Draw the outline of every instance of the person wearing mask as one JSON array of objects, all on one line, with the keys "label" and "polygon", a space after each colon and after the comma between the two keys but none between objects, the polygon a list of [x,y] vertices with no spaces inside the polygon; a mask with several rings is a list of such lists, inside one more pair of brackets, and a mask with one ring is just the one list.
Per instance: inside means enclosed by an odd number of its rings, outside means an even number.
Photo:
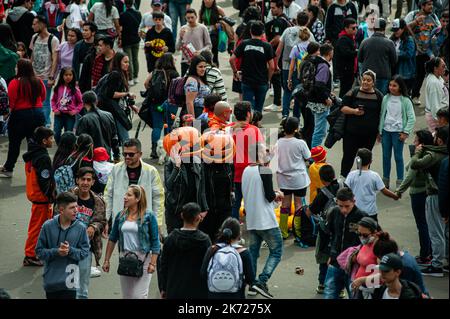
[{"label": "person wearing mask", "polygon": [[110,36],[115,39],[119,34],[120,29],[119,18],[120,18],[118,10],[113,4],[113,0],[101,0],[93,5],[90,9],[90,12],[88,18],[88,22],[93,22],[97,25],[98,29],[98,33],[106,36]]},{"label": "person wearing mask", "polygon": [[186,24],[187,18],[187,11],[191,9],[192,0],[164,0],[163,2],[168,5],[168,10],[170,17],[172,21],[172,26],[174,41],[177,39],[178,22],[182,26]]},{"label": "person wearing mask", "polygon": [[[143,15],[142,20],[139,27],[140,29],[140,33],[141,37],[145,37],[146,32],[155,25],[155,23],[153,19],[153,13],[163,13],[163,25],[167,28],[172,32],[172,20],[169,15],[168,15],[162,11],[162,6],[163,8],[162,1],[160,0],[152,0],[151,3],[152,12],[148,12]],[[175,41],[173,36],[171,33],[172,37],[172,42],[174,43]]]},{"label": "person wearing mask", "polygon": [[20,57],[17,53],[16,53],[18,49],[17,44],[14,38],[13,32],[10,26],[4,23],[0,23],[0,77],[5,80],[5,90],[7,84],[13,79],[16,74],[15,68]]},{"label": "person wearing mask", "polygon": [[425,117],[429,131],[433,133],[438,125],[437,114],[437,110],[448,107],[449,103],[449,92],[445,85],[443,78],[446,71],[446,65],[443,59],[438,57],[436,57],[431,59],[426,63],[425,68],[427,75],[425,79]]},{"label": "person wearing mask", "polygon": [[[241,77],[242,83],[243,100],[251,102],[253,109],[262,113],[263,106],[268,88],[268,84],[275,69],[274,54],[272,47],[269,43],[262,41],[264,33],[264,27],[263,23],[259,21],[251,24],[250,30],[252,38],[244,41],[236,48],[230,60],[231,67],[235,78]],[[242,77],[238,74],[235,61],[242,56],[241,73]]]},{"label": "person wearing mask", "polygon": [[361,87],[356,87],[352,90],[346,93],[343,99],[341,110],[346,116],[346,123],[343,138],[343,155],[341,163],[341,176],[346,177],[352,168],[357,151],[361,148],[372,150],[375,144],[378,133],[382,102],[383,98],[383,94],[375,88],[376,78],[376,74],[369,70],[363,73]]},{"label": "person wearing mask", "polygon": [[129,86],[138,84],[139,66],[139,62],[138,57],[140,41],[139,30],[139,26],[141,22],[142,17],[140,12],[133,8],[134,0],[125,0],[126,11],[120,15],[119,22],[121,26],[121,30],[119,38],[119,47],[122,47],[124,51],[128,56],[131,61],[129,71]]},{"label": "person wearing mask", "polygon": [[[78,172],[76,180],[77,186],[71,192],[77,196],[77,220],[81,222],[85,227],[90,243],[90,252],[87,257],[79,262],[80,280],[80,287],[77,292],[77,299],[88,299],[89,281],[91,274],[91,270],[94,269],[95,275],[101,275],[97,268],[100,264],[100,260],[102,252],[102,234],[106,224],[105,205],[104,200],[92,191],[96,178],[95,171],[89,167],[83,167]],[[94,254],[96,267],[91,268],[92,260],[92,254]]]},{"label": "person wearing mask", "polygon": [[204,105],[204,98],[211,93],[211,89],[209,87],[207,83],[206,73],[207,63],[205,59],[200,55],[193,58],[189,67],[187,78],[184,88],[186,96],[186,109],[187,113],[193,115],[196,119],[202,114]]},{"label": "person wearing mask", "polygon": [[77,81],[79,81],[84,59],[94,48],[94,44],[95,36],[97,31],[97,27],[94,23],[90,22],[83,23],[82,31],[82,35],[83,39],[77,42],[74,48],[73,53],[72,66],[74,70],[76,77]]},{"label": "person wearing mask", "polygon": [[13,6],[13,8],[9,11],[6,19],[6,23],[10,25],[10,26],[13,31],[14,37],[17,42],[24,42],[29,55],[31,52],[29,48],[31,41],[32,36],[35,32],[32,27],[35,14],[31,11],[33,6],[33,0],[15,0]]},{"label": "person wearing mask", "polygon": [[206,281],[202,279],[201,273],[202,263],[206,253],[211,246],[211,240],[207,235],[198,229],[199,225],[203,218],[200,206],[194,202],[190,202],[183,205],[181,209],[182,227],[178,227],[171,232],[165,240],[161,256],[160,275],[160,291],[162,299],[206,299],[207,295],[207,288]]},{"label": "person wearing mask", "polygon": [[44,223],[40,232],[36,248],[36,254],[40,260],[44,261],[44,269],[43,284],[47,299],[76,299],[77,290],[76,287],[79,280],[79,274],[76,270],[79,263],[89,255],[89,241],[85,226],[81,222],[76,219],[77,215],[77,198],[74,194],[67,192],[63,192],[56,197],[56,205],[59,214]]},{"label": "person wearing mask", "polygon": [[401,76],[397,75],[392,78],[389,84],[389,93],[383,99],[380,118],[378,142],[382,142],[383,158],[383,181],[387,188],[389,188],[390,181],[392,148],[394,151],[394,155],[396,166],[397,178],[396,185],[397,189],[401,184],[404,178],[404,172],[403,149],[404,143],[413,130],[415,123],[414,107],[408,95],[406,84]]},{"label": "person wearing mask", "polygon": [[142,186],[131,184],[127,189],[123,199],[124,204],[124,208],[117,213],[109,239],[106,250],[104,263],[102,268],[106,272],[110,272],[110,259],[117,243],[119,250],[119,258],[129,256],[136,256],[143,264],[143,274],[138,278],[120,274],[120,282],[123,299],[147,299],[152,275],[155,272],[157,259],[160,252],[160,246],[158,226],[155,214],[148,206],[147,198],[145,190]]},{"label": "person wearing mask", "polygon": [[[158,172],[156,168],[142,161],[142,149],[141,142],[137,139],[131,139],[123,144],[123,151],[124,161],[116,164],[112,170],[107,183],[104,194],[104,198],[107,204],[106,209],[107,220],[111,223],[114,214],[123,209],[123,194],[126,193],[129,185],[139,185],[143,187],[145,191],[147,202],[147,208],[155,214],[157,218],[159,229],[162,225],[164,210],[164,188]],[[108,224],[105,228],[105,234],[112,226]]]},{"label": "person wearing mask", "polygon": [[211,93],[214,94],[220,95],[223,101],[227,101],[227,95],[226,91],[223,77],[222,73],[216,64],[213,63],[213,53],[208,50],[204,50],[199,54],[206,60],[207,64],[205,74],[206,72],[206,79],[207,83],[211,90]]},{"label": "person wearing mask", "polygon": [[261,294],[264,298],[273,299],[274,297],[270,292],[267,284],[280,261],[283,253],[283,244],[282,235],[273,211],[275,203],[283,200],[284,196],[281,191],[274,191],[272,180],[272,172],[269,166],[270,158],[267,154],[267,150],[265,145],[259,143],[250,146],[249,154],[253,163],[246,167],[242,176],[242,190],[246,215],[246,223],[250,238],[249,250],[252,257],[252,262],[254,273],[257,274],[257,264],[260,252],[262,241],[264,241],[268,244],[269,253],[263,269],[249,291],[249,295]]},{"label": "person wearing mask", "polygon": [[390,39],[393,41],[397,52],[397,57],[398,57],[395,74],[400,75],[404,80],[406,84],[408,90],[407,92],[409,97],[413,87],[416,75],[416,65],[415,61],[416,57],[416,48],[414,40],[407,26],[405,21],[402,19],[397,19],[393,21],[391,31],[393,32]]},{"label": "person wearing mask", "polygon": [[[375,33],[369,38],[363,41],[360,46],[358,52],[358,60],[361,64],[361,72],[365,72],[367,70],[372,70],[376,75],[376,88],[381,91],[381,93],[386,94],[388,90],[389,81],[395,71],[395,67],[397,62],[397,55],[395,46],[393,42],[385,36],[386,22],[384,19],[380,18],[375,26]],[[372,54],[377,51],[376,55]]]},{"label": "person wearing mask", "polygon": [[350,295],[349,288],[350,282],[348,274],[338,265],[336,258],[344,251],[350,247],[356,246],[360,244],[360,239],[357,233],[352,229],[353,225],[358,223],[363,218],[369,216],[356,206],[354,194],[350,188],[345,187],[338,190],[336,195],[337,205],[330,213],[327,217],[326,227],[330,237],[330,257],[327,263],[328,268],[325,280],[325,284],[324,295],[325,299],[338,299],[341,292],[345,287]]},{"label": "person wearing mask", "polygon": [[339,38],[336,44],[335,51],[335,71],[340,81],[340,86],[339,97],[342,98],[348,91],[352,89],[353,84],[357,70],[357,51],[355,37],[357,30],[357,24],[355,20],[351,18],[344,19],[344,30],[339,34]]},{"label": "person wearing mask", "polygon": [[37,127],[45,125],[45,120],[44,113],[42,109],[43,102],[46,98],[46,88],[42,80],[35,75],[32,65],[30,60],[24,59],[19,59],[17,67],[17,77],[11,81],[8,87],[8,92],[10,111],[8,126],[8,153],[6,163],[0,166],[0,175],[10,178],[12,177],[15,164],[20,153],[20,146],[25,137],[27,140],[33,137],[34,131]]},{"label": "person wearing mask", "polygon": [[[416,258],[417,263],[421,266],[427,267],[431,265],[431,245],[425,211],[427,194],[426,191],[426,184],[427,174],[420,170],[410,169],[410,162],[406,165],[407,173],[401,185],[396,190],[396,194],[400,197],[410,187],[410,193],[411,209],[413,213],[418,233],[420,248],[419,254]],[[416,147],[419,145],[433,145],[433,137],[432,133],[425,129],[415,132],[412,154],[413,155]]]},{"label": "person wearing mask", "polygon": [[430,60],[431,57],[427,51],[429,47],[432,31],[441,26],[439,19],[433,12],[433,0],[420,0],[419,2],[420,10],[411,11],[405,18],[405,22],[408,24],[408,28],[412,31],[416,44],[417,51],[416,52],[416,77],[411,97],[416,105],[420,104],[419,98],[423,82],[426,75],[425,67],[425,63]]},{"label": "person wearing mask", "polygon": [[145,36],[145,53],[147,64],[147,70],[149,73],[153,72],[156,63],[165,53],[169,52],[174,53],[175,51],[175,44],[172,33],[170,29],[164,26],[163,21],[163,12],[154,12],[152,16],[154,22],[154,26],[148,30]]},{"label": "person wearing mask", "polygon": [[219,31],[218,27],[220,23],[221,18],[225,17],[225,11],[218,5],[216,0],[202,0],[202,4],[199,13],[199,22],[205,25],[208,29],[211,41],[212,48],[211,49],[213,56],[213,61],[215,65],[219,66],[218,51],[219,35]]},{"label": "person wearing mask", "polygon": [[448,233],[448,222],[446,225],[439,210],[438,192],[437,185],[438,185],[439,171],[442,160],[448,155],[447,145],[449,132],[449,125],[435,129],[434,145],[420,145],[416,147],[415,153],[411,160],[411,168],[425,172],[427,175],[426,185],[427,191],[427,195],[425,212],[430,236],[432,251],[432,258],[431,265],[427,268],[422,270],[422,274],[426,276],[443,277],[443,262],[446,252],[448,252],[448,239],[445,238]]},{"label": "person wearing mask", "polygon": [[253,269],[251,256],[248,249],[239,245],[239,242],[241,238],[241,231],[239,221],[231,217],[229,217],[222,223],[216,243],[209,248],[205,255],[201,269],[202,278],[206,283],[210,274],[211,269],[209,268],[215,255],[219,249],[228,245],[234,247],[242,260],[242,277],[241,286],[237,292],[214,292],[208,291],[208,299],[245,299],[245,288],[252,285],[255,279],[255,274]]},{"label": "person wearing mask", "polygon": [[377,239],[378,233],[381,229],[377,221],[370,217],[363,217],[358,223],[358,227],[357,231],[360,238],[361,245],[357,254],[355,262],[357,269],[355,274],[353,278],[351,278],[352,282],[356,279],[361,277],[365,277],[371,274],[375,270],[374,266],[377,265],[377,257],[374,253],[374,245]]},{"label": "person wearing mask", "polygon": [[176,50],[182,51],[181,68],[181,75],[184,76],[188,70],[193,56],[198,55],[202,51],[207,49],[210,50],[212,49],[212,45],[210,37],[208,30],[206,26],[202,24],[197,22],[197,12],[193,9],[188,9],[185,16],[188,24],[181,26],[179,34],[176,43]]},{"label": "person wearing mask", "polygon": [[51,87],[55,84],[55,80],[57,73],[57,68],[58,56],[57,49],[59,45],[59,40],[53,35],[48,32],[47,25],[48,23],[45,17],[41,16],[37,16],[33,21],[33,30],[37,33],[32,37],[29,49],[32,51],[31,56],[31,61],[37,77],[41,78],[44,82],[47,92],[46,98],[43,102],[43,109],[45,117],[45,123],[48,128],[51,124],[50,114],[51,114],[50,100],[51,94]]},{"label": "person wearing mask", "polygon": [[114,118],[110,113],[97,108],[97,95],[92,91],[88,91],[83,94],[82,99],[85,114],[80,119],[77,128],[77,134],[87,134],[91,136],[94,144],[94,148],[103,147],[106,149],[108,154],[114,153],[114,161],[117,162],[120,160],[120,152],[116,126]]}]

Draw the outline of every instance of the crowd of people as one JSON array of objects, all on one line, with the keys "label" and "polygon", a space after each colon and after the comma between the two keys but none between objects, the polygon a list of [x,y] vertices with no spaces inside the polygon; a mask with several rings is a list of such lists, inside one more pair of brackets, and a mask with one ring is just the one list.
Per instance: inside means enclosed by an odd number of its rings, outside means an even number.
[{"label": "crowd of people", "polygon": [[[147,299],[152,276],[156,271],[161,298],[222,298],[241,299],[259,294],[273,299],[268,283],[282,259],[285,240],[292,238],[300,248],[314,247],[318,269],[317,293],[328,299],[348,298],[355,299],[418,299],[430,297],[422,276],[443,277],[448,270],[448,245],[449,25],[448,0],[408,0],[408,14],[402,19],[403,1],[397,0],[397,11],[392,22],[390,1],[247,0],[233,1],[233,8],[239,11],[239,25],[213,0],[203,0],[198,11],[191,6],[193,0],[151,0],[152,11],[141,15],[139,0],[16,0],[0,8],[0,132],[9,139],[7,160],[0,168],[0,176],[12,179],[23,139],[29,147],[24,155],[27,199],[32,203],[22,266],[45,266],[43,284],[47,299],[88,299],[90,278],[111,271],[110,263],[116,243],[119,251],[118,271],[123,299]],[[408,188],[421,251],[415,258],[403,250],[380,223],[377,193],[398,201]],[[130,137],[134,114],[152,129],[150,158],[164,165],[163,177],[155,166],[143,161],[144,151],[140,139]],[[263,128],[263,112],[281,112],[282,119],[274,146]],[[130,88],[139,85],[139,51],[145,53],[146,67],[142,106],[138,106]],[[326,160],[336,142],[342,139],[343,151],[339,174]],[[232,87],[227,91],[219,64],[219,55],[228,56],[233,75]],[[375,155],[382,158],[382,176],[370,167]],[[261,248],[269,249],[263,269],[257,269]],[[403,152],[409,137],[411,160],[405,166]],[[396,166],[395,183],[391,182],[392,152]],[[425,130],[415,123],[418,116],[425,117]],[[372,153],[377,141],[382,147],[382,154]],[[52,160],[48,151],[56,142],[57,150]],[[181,64],[176,67],[174,54],[181,52]],[[231,90],[240,100],[230,105]],[[242,237],[244,223],[248,245]],[[265,106],[273,94],[273,104]]]}]

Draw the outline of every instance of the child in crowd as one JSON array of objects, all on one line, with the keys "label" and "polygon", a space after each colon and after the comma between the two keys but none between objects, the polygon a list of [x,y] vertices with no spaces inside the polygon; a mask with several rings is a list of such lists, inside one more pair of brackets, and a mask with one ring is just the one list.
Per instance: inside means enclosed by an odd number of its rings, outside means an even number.
[{"label": "child in crowd", "polygon": [[97,178],[95,183],[93,187],[93,191],[98,194],[103,194],[105,188],[110,174],[111,174],[114,164],[109,161],[110,157],[105,148],[103,147],[98,147],[93,150],[93,168],[95,172]]},{"label": "child in crowd", "polygon": [[399,197],[394,193],[386,188],[379,174],[369,169],[372,162],[372,152],[364,148],[358,150],[356,160],[358,169],[351,172],[347,177],[345,182],[352,191],[354,192],[356,201],[356,206],[361,210],[377,221],[377,213],[378,211],[376,203],[376,194],[381,191],[384,195],[398,201]]},{"label": "child in crowd", "polygon": [[262,113],[258,111],[254,111],[253,114],[253,116],[250,124],[255,126],[259,128],[260,128],[264,127],[262,125],[263,115]]},{"label": "child in crowd", "polygon": [[449,107],[445,107],[447,108],[442,108],[437,111],[437,115],[438,127],[443,127],[449,125]]},{"label": "child in crowd", "polygon": [[18,54],[20,58],[26,59],[30,59],[29,58],[27,51],[26,45],[22,42],[18,42],[17,45],[17,54]]},{"label": "child in crowd", "polygon": [[76,117],[83,107],[82,97],[78,86],[77,88],[74,70],[70,67],[65,67],[61,69],[57,83],[53,91],[53,95],[51,101],[51,106],[55,116],[54,124],[55,138],[56,143],[58,144],[60,140],[62,129],[64,128],[65,132],[69,131],[73,131],[75,125]]},{"label": "child in crowd", "polygon": [[311,149],[311,157],[314,162],[310,165],[309,170],[309,175],[311,180],[310,189],[310,194],[309,203],[313,202],[317,194],[317,190],[324,186],[320,178],[319,174],[320,168],[325,165],[329,165],[326,163],[327,151],[321,146],[317,146]]}]

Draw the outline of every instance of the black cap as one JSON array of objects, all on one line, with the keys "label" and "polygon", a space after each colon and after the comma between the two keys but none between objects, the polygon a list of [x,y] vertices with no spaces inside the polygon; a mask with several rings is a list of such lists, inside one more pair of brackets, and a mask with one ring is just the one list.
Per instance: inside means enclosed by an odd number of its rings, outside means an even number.
[{"label": "black cap", "polygon": [[369,217],[364,217],[359,221],[358,225],[359,225],[366,228],[370,229],[372,231],[376,231],[378,228],[378,224],[373,218]]},{"label": "black cap", "polygon": [[381,18],[379,18],[378,21],[375,22],[375,25],[374,29],[377,30],[385,30],[387,25],[387,23],[385,19]]},{"label": "black cap", "polygon": [[380,271],[383,271],[388,272],[392,270],[402,270],[403,268],[403,263],[401,258],[398,254],[394,253],[390,253],[382,257],[379,266]]}]

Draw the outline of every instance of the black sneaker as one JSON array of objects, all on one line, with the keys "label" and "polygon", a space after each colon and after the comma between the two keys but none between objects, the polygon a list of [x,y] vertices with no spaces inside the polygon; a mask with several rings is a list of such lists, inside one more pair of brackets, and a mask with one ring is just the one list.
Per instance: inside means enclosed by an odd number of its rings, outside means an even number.
[{"label": "black sneaker", "polygon": [[416,256],[416,258],[415,258],[418,265],[423,267],[427,267],[431,266],[431,258],[427,257],[423,258],[425,257]]},{"label": "black sneaker", "polygon": [[259,283],[252,285],[252,288],[264,297],[269,299],[273,299],[273,295],[271,295],[266,284]]},{"label": "black sneaker", "polygon": [[431,266],[430,266],[426,268],[421,270],[422,275],[426,276],[439,277],[444,277],[443,270],[443,268],[438,268]]},{"label": "black sneaker", "polygon": [[249,296],[255,296],[259,293],[252,287],[249,287],[247,294]]},{"label": "black sneaker", "polygon": [[35,257],[28,257],[26,256],[23,261],[23,266],[36,266],[40,267],[44,265],[42,261]]},{"label": "black sneaker", "polygon": [[325,286],[320,284],[319,284],[316,290],[316,293],[319,294],[324,294]]}]

